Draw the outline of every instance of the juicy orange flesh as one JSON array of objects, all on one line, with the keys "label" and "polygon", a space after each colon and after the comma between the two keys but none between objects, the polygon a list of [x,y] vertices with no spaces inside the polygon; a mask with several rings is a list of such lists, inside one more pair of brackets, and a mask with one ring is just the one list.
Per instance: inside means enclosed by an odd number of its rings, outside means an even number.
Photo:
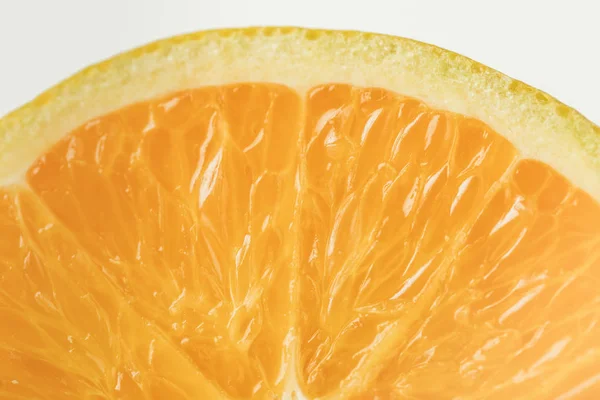
[{"label": "juicy orange flesh", "polygon": [[380,89],[331,84],[316,87],[303,96],[288,88],[270,84],[240,84],[190,90],[146,103],[134,105],[91,121],[64,138],[30,167],[24,185],[0,188],[0,399],[133,399],[270,398],[295,391],[294,398],[450,398],[461,395],[485,398],[584,396],[600,391],[600,288],[600,206],[543,163],[522,158],[511,144],[477,120],[430,108],[421,102]]}]

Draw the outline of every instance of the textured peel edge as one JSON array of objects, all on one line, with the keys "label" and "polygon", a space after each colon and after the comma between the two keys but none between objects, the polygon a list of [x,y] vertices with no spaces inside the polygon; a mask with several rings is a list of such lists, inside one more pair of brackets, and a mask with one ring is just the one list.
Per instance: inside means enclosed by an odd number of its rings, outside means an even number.
[{"label": "textured peel edge", "polygon": [[21,182],[27,169],[37,157],[69,132],[90,120],[130,104],[189,88],[244,82],[267,82],[287,85],[302,94],[312,86],[329,82],[379,87],[422,100],[432,107],[465,115],[479,119],[512,142],[523,157],[537,159],[550,165],[579,187],[600,201],[600,128],[576,111],[543,92],[456,53],[409,39],[361,32],[320,30],[289,27],[260,27],[204,31],[161,40],[121,54],[83,70],[45,92],[29,103],[0,119],[0,186]]}]

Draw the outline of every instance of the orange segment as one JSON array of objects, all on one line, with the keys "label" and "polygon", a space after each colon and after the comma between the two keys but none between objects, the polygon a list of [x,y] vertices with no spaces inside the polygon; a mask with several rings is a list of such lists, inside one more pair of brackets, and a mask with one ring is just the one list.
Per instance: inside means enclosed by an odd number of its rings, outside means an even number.
[{"label": "orange segment", "polygon": [[296,139],[300,131],[299,97],[286,88],[255,85],[233,87],[187,92],[141,106],[135,106],[89,123],[56,146],[33,166],[28,176],[29,184],[65,228],[77,234],[82,247],[107,279],[140,316],[164,335],[209,379],[228,389],[231,395],[246,397],[275,383],[288,324],[290,272],[280,267],[291,257],[292,245],[288,227],[292,221],[295,197],[294,179],[297,153]]},{"label": "orange segment", "polygon": [[[304,372],[311,395],[321,396],[338,388],[340,379],[373,380],[386,355],[409,340],[419,322],[424,319],[449,273],[450,264],[464,244],[464,237],[498,181],[517,155],[511,145],[479,123],[457,116],[435,111],[414,100],[401,98],[381,90],[328,87],[313,91],[308,102],[307,186],[309,195],[305,201],[301,221],[305,224],[301,265],[303,285],[311,293],[303,307],[307,314],[301,327],[305,349]],[[336,134],[341,142],[347,141],[353,151],[341,158],[328,155],[328,140]],[[311,152],[319,154],[312,163]],[[343,89],[344,96],[336,96]]]},{"label": "orange segment", "polygon": [[192,89],[126,107],[85,124],[59,141],[29,168],[25,184],[2,187],[0,194],[0,391],[0,398],[78,399],[319,398],[385,399],[416,398],[538,398],[584,396],[598,392],[600,292],[600,205],[545,163],[522,157],[512,144],[481,121],[434,108],[420,101],[382,89],[331,83],[312,88],[305,96],[284,85],[250,83]]}]

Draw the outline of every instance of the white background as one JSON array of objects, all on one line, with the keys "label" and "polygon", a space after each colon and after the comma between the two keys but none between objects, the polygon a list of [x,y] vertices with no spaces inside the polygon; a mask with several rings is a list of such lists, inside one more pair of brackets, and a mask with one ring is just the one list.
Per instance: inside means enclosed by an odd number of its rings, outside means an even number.
[{"label": "white background", "polygon": [[362,30],[387,33],[414,38],[456,51],[541,89],[579,110],[596,123],[600,122],[600,0],[358,0],[295,0],[155,0],[0,0],[0,116],[30,100],[39,93],[82,68],[117,53],[163,37],[202,29],[254,25],[291,25]]}]

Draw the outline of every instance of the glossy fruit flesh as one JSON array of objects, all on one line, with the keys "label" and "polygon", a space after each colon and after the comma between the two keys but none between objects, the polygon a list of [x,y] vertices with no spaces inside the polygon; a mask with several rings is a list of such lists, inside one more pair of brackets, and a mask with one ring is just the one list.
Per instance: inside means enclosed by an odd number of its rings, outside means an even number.
[{"label": "glossy fruit flesh", "polygon": [[509,142],[477,120],[433,109],[419,101],[376,88],[363,89],[337,84],[322,85],[302,96],[287,87],[265,84],[239,84],[190,90],[126,108],[90,122],[65,137],[31,166],[23,184],[0,189],[0,399],[91,399],[268,398],[294,392],[296,397],[370,398],[545,398],[599,392],[600,332],[600,206],[545,164],[522,158]]}]

